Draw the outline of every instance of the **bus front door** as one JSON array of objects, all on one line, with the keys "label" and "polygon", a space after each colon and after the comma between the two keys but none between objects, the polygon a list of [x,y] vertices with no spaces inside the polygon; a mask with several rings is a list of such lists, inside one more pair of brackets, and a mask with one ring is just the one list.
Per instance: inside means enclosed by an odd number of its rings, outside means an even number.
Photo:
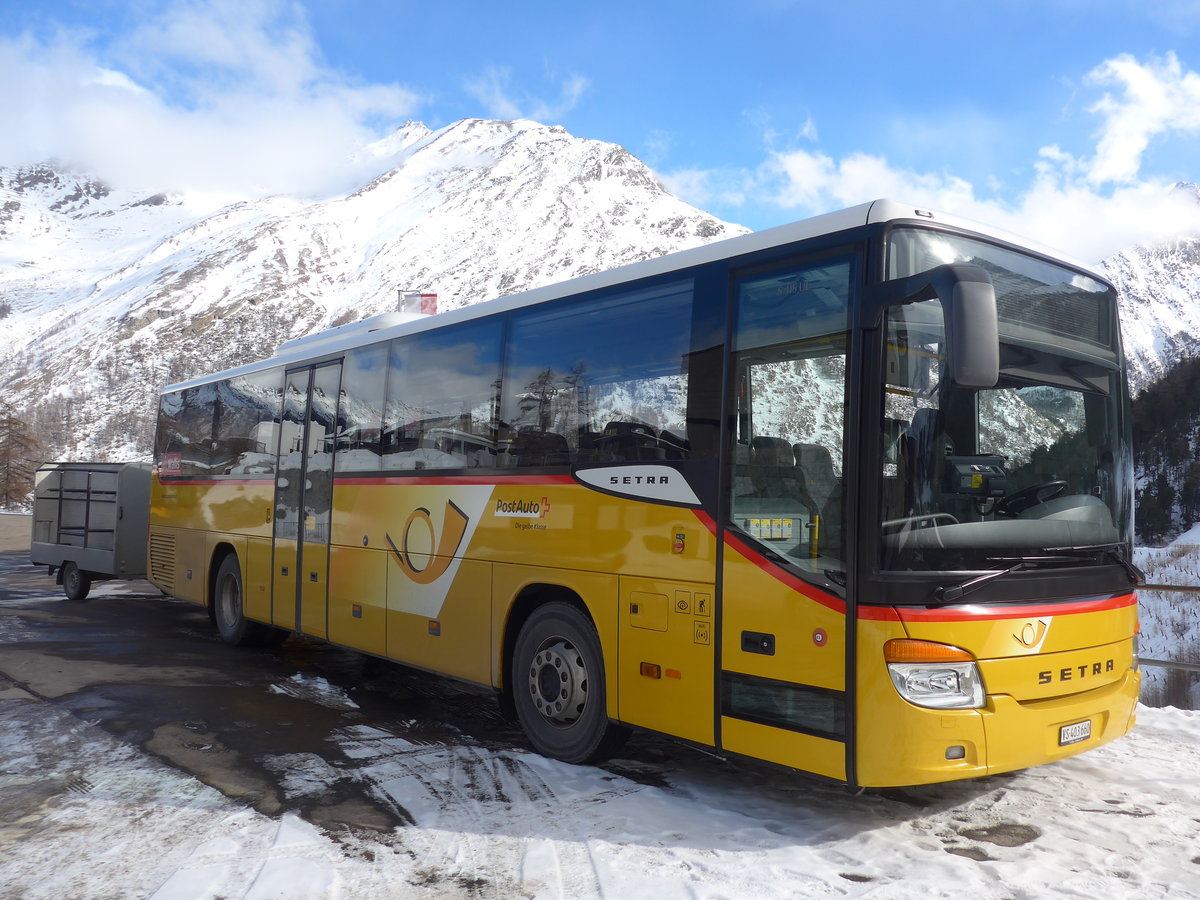
[{"label": "bus front door", "polygon": [[824,595],[763,553],[746,535],[727,531],[725,540],[721,613],[721,741],[723,749],[838,779],[845,780],[845,612],[837,599]]},{"label": "bus front door", "polygon": [[274,519],[273,624],[317,637],[327,638],[329,546],[333,480],[332,459],[341,363],[298,368],[287,373],[279,440]]}]

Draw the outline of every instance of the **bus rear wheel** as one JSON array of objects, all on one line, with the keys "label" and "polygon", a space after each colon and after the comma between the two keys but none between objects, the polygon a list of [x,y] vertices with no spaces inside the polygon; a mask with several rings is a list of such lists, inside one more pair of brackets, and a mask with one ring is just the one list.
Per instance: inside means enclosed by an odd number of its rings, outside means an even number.
[{"label": "bus rear wheel", "polygon": [[243,611],[243,589],[240,565],[236,554],[230,553],[224,557],[218,568],[213,588],[212,615],[221,638],[227,643],[234,646],[246,646],[281,643],[277,638],[286,637],[286,633],[246,618]]},{"label": "bus rear wheel", "polygon": [[602,760],[616,751],[628,736],[628,730],[608,722],[603,656],[598,637],[590,620],[575,607],[563,602],[552,602],[537,608],[523,626],[515,644],[511,677],[513,699],[519,721],[530,742],[539,753],[566,762],[580,764]]},{"label": "bus rear wheel", "polygon": [[81,601],[87,598],[91,585],[91,578],[90,574],[80,569],[75,562],[67,561],[62,568],[62,584],[65,596],[72,601]]}]

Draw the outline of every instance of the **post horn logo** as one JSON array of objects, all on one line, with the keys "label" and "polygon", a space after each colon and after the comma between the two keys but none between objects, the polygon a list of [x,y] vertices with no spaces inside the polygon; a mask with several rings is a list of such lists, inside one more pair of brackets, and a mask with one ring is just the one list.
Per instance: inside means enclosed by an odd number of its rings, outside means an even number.
[{"label": "post horn logo", "polygon": [[1040,648],[1045,639],[1051,619],[1041,619],[1026,621],[1013,636],[1020,644],[1029,649],[1036,650]]},{"label": "post horn logo", "polygon": [[[399,548],[390,534],[384,534],[393,553],[392,557],[410,580],[420,585],[431,584],[447,571],[464,537],[469,521],[468,515],[448,499],[445,508],[442,534],[438,539],[429,509],[419,508],[411,513],[403,528]],[[417,544],[422,530],[428,533],[427,541]],[[414,544],[430,549],[412,550]]]}]

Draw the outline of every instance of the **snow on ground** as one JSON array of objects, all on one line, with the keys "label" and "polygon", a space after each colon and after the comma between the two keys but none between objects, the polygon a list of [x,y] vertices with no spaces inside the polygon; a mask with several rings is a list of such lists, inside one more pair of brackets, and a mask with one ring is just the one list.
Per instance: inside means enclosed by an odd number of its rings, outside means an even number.
[{"label": "snow on ground", "polygon": [[[602,768],[569,766],[518,750],[490,750],[468,744],[415,743],[372,725],[357,726],[328,735],[356,765],[342,770],[302,753],[274,760],[291,805],[345,777],[400,812],[411,824],[387,831],[325,833],[291,812],[276,818],[261,815],[62,710],[13,688],[0,692],[0,895],[24,898],[339,898],[420,897],[533,898],[814,897],[818,896],[955,898],[1070,897],[1200,897],[1200,713],[1143,708],[1132,735],[1083,756],[1010,776],[857,796],[784,774],[720,762],[667,744],[660,762]],[[296,677],[287,687],[336,700],[337,688],[318,678]]]},{"label": "snow on ground", "polygon": [[1182,546],[1189,547],[1193,549],[1200,545],[1200,525],[1196,525],[1173,541],[1172,544],[1176,546]]},{"label": "snow on ground", "polygon": [[[308,898],[696,898],[856,897],[879,898],[1200,898],[1200,712],[1142,707],[1132,735],[1067,761],[983,780],[860,795],[749,765],[724,763],[665,742],[643,744],[642,761],[621,760],[604,768],[568,766],[522,750],[420,740],[371,722],[328,733],[348,764],[340,768],[313,754],[294,753],[270,758],[290,813],[264,816],[93,725],[0,680],[0,898],[153,898],[157,900]],[[1143,592],[1143,655],[1179,658],[1178,647],[1196,646],[1198,595]],[[409,825],[387,830],[323,831],[298,814],[339,783],[394,810]],[[1153,583],[1200,584],[1200,535],[1187,543],[1137,554]],[[316,675],[300,673],[281,680],[270,689],[339,710],[355,707],[345,690]],[[1169,631],[1184,637],[1159,647]]]}]

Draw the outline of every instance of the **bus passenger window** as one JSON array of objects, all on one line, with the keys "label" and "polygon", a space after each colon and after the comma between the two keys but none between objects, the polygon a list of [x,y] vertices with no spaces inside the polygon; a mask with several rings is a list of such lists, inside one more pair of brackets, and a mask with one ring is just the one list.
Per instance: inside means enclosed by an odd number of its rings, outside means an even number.
[{"label": "bus passenger window", "polygon": [[160,472],[167,477],[208,477],[211,473],[214,410],[216,405],[216,385],[211,383],[163,395],[160,405],[156,454]]},{"label": "bus passenger window", "polygon": [[538,466],[682,459],[690,455],[687,433],[687,361],[692,321],[692,284],[690,280],[633,291],[568,299],[522,311],[513,317],[501,402],[502,456],[505,465]]},{"label": "bus passenger window", "polygon": [[216,384],[217,405],[216,419],[210,464],[213,475],[264,475],[274,473],[277,440],[274,423],[282,398],[283,372],[279,367],[229,379]]},{"label": "bus passenger window", "polygon": [[337,416],[335,466],[336,471],[378,471],[381,466],[380,446],[389,346],[385,343],[355,349],[348,352],[344,360]]},{"label": "bus passenger window", "polygon": [[381,443],[383,470],[414,471],[433,469],[455,469],[496,466],[496,413],[503,320],[494,318],[397,338],[391,345]]}]

